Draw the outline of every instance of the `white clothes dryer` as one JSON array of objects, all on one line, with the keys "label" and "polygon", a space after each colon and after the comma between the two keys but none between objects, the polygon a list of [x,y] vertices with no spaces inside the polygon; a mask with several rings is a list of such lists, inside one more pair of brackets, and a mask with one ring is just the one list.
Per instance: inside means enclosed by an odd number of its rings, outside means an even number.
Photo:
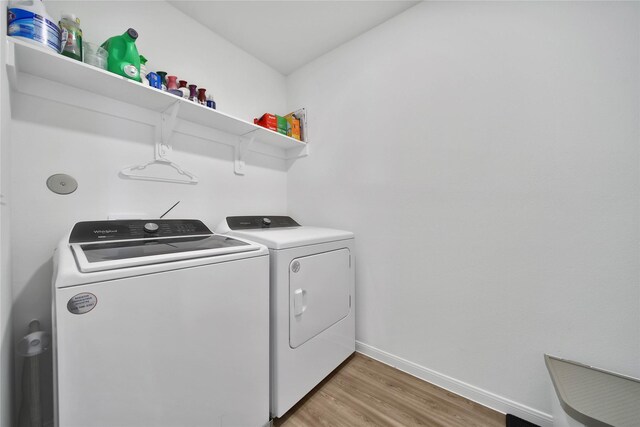
[{"label": "white clothes dryer", "polygon": [[56,427],[237,426],[263,426],[269,424],[269,318],[268,249],[262,245],[212,233],[202,222],[194,220],[81,221],[60,243],[54,255],[53,300],[53,333],[55,423]]},{"label": "white clothes dryer", "polygon": [[354,236],[352,232],[300,225],[288,216],[238,216],[226,218],[216,231],[225,234],[264,244],[270,251],[271,357],[271,413],[275,418],[283,415],[355,351],[355,315],[354,311],[355,279]]}]

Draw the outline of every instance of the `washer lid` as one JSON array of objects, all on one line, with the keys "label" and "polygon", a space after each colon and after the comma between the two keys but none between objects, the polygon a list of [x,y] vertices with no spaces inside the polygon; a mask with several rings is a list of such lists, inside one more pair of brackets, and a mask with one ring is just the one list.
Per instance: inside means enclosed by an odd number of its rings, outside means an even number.
[{"label": "washer lid", "polygon": [[259,250],[259,246],[226,236],[216,235],[172,237],[162,238],[112,241],[103,241],[96,243],[73,243],[70,246],[79,269],[83,273],[162,263],[197,258],[210,257],[242,252]]},{"label": "washer lid", "polygon": [[89,221],[76,223],[70,234],[69,243],[80,272],[93,272],[197,258],[216,256],[234,253],[258,250],[258,246],[249,242],[245,242],[225,236],[215,235],[199,220],[189,219],[155,219],[151,220]]},{"label": "washer lid", "polygon": [[227,233],[230,235],[243,238],[263,244],[272,249],[282,249],[329,242],[340,240],[352,239],[354,236],[353,232],[325,228],[306,226],[299,226],[288,228],[272,228],[245,230],[233,230]]}]

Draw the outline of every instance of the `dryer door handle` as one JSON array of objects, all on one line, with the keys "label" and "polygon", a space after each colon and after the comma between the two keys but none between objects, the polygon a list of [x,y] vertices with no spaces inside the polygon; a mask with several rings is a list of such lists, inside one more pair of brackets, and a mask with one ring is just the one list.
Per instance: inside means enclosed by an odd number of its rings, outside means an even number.
[{"label": "dryer door handle", "polygon": [[293,303],[294,309],[294,316],[298,316],[302,315],[305,310],[307,309],[306,298],[307,291],[303,289],[298,289],[294,291],[294,299]]}]

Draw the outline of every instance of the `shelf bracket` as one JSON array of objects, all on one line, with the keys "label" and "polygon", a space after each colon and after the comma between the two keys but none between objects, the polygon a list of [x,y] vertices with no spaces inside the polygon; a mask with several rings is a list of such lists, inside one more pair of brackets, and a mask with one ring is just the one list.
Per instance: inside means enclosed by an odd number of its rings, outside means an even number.
[{"label": "shelf bracket", "polygon": [[177,122],[177,115],[181,104],[177,101],[161,114],[160,126],[156,126],[156,133],[155,154],[156,160],[165,160],[172,154],[172,148],[170,144],[170,141]]},{"label": "shelf bracket", "polygon": [[12,87],[18,87],[17,82],[17,68],[15,56],[15,45],[12,43],[7,43],[6,54],[6,60],[5,64],[7,72],[7,76],[10,83]]},{"label": "shelf bracket", "polygon": [[286,160],[293,160],[309,156],[309,145],[307,142],[302,148],[298,147],[297,147],[287,150],[286,154],[287,152]]},{"label": "shelf bracket", "polygon": [[[199,180],[195,175],[185,170],[170,159],[172,152],[172,148],[170,144],[170,140],[175,128],[180,103],[176,102],[161,114],[159,121],[155,127],[155,138],[154,136],[155,153],[154,160],[140,165],[125,168],[120,171],[120,175],[132,179],[139,179],[143,180],[187,184],[197,184]],[[165,171],[173,168],[173,176],[166,176],[166,172],[159,174],[158,167]]]},{"label": "shelf bracket", "polygon": [[249,148],[255,140],[255,132],[250,133],[250,134],[240,137],[236,146],[234,150],[234,172],[238,175],[245,175],[245,157],[247,152]]}]

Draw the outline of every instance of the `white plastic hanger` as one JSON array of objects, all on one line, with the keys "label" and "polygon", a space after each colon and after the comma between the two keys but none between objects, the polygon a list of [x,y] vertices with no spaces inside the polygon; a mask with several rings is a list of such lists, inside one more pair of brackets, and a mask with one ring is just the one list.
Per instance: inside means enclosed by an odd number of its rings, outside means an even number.
[{"label": "white plastic hanger", "polygon": [[[175,183],[194,184],[198,183],[198,178],[190,172],[184,170],[177,164],[163,157],[156,157],[156,159],[142,165],[133,166],[125,168],[120,171],[121,175],[131,179],[134,179],[165,182]],[[152,165],[159,165],[163,170],[167,170],[166,165],[178,173],[178,176],[174,178],[162,176],[157,173],[158,167],[152,167]]]},{"label": "white plastic hanger", "polygon": [[[162,113],[160,126],[156,126],[155,159],[145,164],[128,167],[121,170],[119,175],[132,179],[175,183],[192,184],[198,183],[198,178],[193,174],[185,170],[169,159],[172,150],[169,141],[175,125],[177,114],[180,105],[178,101],[169,109],[171,110],[169,118],[165,113]],[[173,175],[178,174],[174,177],[170,177],[160,171],[168,171],[169,169]]]}]

